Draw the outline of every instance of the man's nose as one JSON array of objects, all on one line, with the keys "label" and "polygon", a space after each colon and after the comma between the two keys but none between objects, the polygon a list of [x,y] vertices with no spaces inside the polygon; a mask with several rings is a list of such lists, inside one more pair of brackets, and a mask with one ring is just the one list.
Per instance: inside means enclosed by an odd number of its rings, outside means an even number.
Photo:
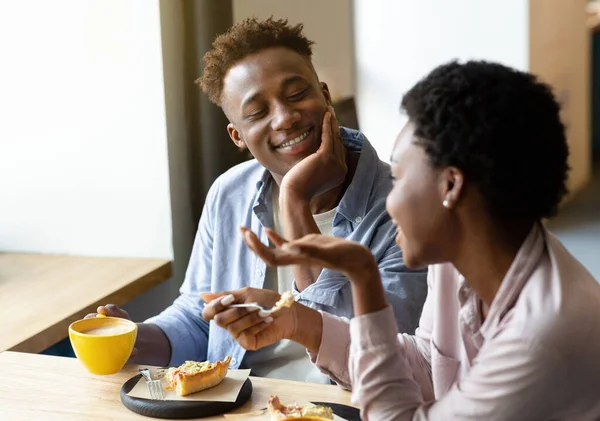
[{"label": "man's nose", "polygon": [[279,104],[274,110],[272,122],[272,128],[275,130],[284,130],[292,128],[294,124],[300,120],[300,112],[292,107],[286,104]]}]

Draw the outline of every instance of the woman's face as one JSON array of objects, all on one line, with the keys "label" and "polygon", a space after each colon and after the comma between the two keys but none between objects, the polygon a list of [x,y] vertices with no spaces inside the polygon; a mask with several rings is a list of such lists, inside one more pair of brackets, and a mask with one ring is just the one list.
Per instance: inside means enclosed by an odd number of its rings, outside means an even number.
[{"label": "woman's face", "polygon": [[452,247],[452,238],[454,222],[450,210],[443,205],[444,200],[452,196],[451,172],[446,169],[437,169],[432,166],[424,148],[415,142],[414,125],[409,121],[398,135],[391,157],[391,168],[394,179],[393,189],[387,197],[386,210],[390,214],[397,229],[396,242],[403,251],[405,263],[409,268],[419,268],[431,264],[448,261],[449,257],[448,247]]}]

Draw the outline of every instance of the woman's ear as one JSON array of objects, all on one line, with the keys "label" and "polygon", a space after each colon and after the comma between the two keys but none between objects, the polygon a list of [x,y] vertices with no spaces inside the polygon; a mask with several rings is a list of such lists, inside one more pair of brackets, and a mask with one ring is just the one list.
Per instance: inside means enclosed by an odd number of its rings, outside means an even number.
[{"label": "woman's ear", "polygon": [[331,105],[332,103],[331,95],[329,91],[329,89],[326,83],[324,82],[320,82],[320,84],[321,90],[323,94],[328,105]]},{"label": "woman's ear", "polygon": [[461,170],[455,167],[447,167],[442,171],[440,183],[441,197],[442,204],[445,208],[450,209],[454,208],[459,200],[464,188],[464,176]]},{"label": "woman's ear", "polygon": [[231,139],[238,148],[242,149],[246,149],[247,147],[243,139],[241,139],[239,131],[233,126],[230,122],[227,126],[227,130],[229,135]]}]

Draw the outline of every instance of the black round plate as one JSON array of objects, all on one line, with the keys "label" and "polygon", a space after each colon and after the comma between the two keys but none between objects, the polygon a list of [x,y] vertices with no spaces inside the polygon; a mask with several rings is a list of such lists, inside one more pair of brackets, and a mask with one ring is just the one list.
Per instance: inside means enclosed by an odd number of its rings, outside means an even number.
[{"label": "black round plate", "polygon": [[360,410],[356,408],[349,406],[341,404],[324,402],[312,402],[313,404],[318,405],[322,405],[330,407],[334,413],[336,415],[345,419],[349,421],[361,421],[360,414]]},{"label": "black round plate", "polygon": [[252,382],[247,378],[241,389],[235,402],[190,401],[171,401],[153,400],[128,396],[127,394],[137,383],[141,377],[141,373],[128,380],[122,387],[120,393],[121,400],[125,407],[134,412],[146,416],[156,418],[179,419],[185,419],[207,417],[222,414],[237,408],[247,402],[252,393]]}]

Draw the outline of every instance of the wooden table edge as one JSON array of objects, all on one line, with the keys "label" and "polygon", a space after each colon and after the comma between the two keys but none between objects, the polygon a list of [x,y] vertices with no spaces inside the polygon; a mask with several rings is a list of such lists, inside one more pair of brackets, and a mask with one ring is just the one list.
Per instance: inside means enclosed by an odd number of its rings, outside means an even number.
[{"label": "wooden table edge", "polygon": [[98,306],[109,303],[115,304],[120,306],[126,303],[136,296],[149,290],[159,284],[170,278],[172,274],[172,262],[166,259],[163,264],[132,282],[126,286],[95,301],[88,304],[76,313],[56,323],[45,330],[5,350],[0,351],[9,351],[33,353],[38,353],[57,343],[68,335],[67,331],[70,324],[75,321],[81,319],[90,313],[95,312]]}]

